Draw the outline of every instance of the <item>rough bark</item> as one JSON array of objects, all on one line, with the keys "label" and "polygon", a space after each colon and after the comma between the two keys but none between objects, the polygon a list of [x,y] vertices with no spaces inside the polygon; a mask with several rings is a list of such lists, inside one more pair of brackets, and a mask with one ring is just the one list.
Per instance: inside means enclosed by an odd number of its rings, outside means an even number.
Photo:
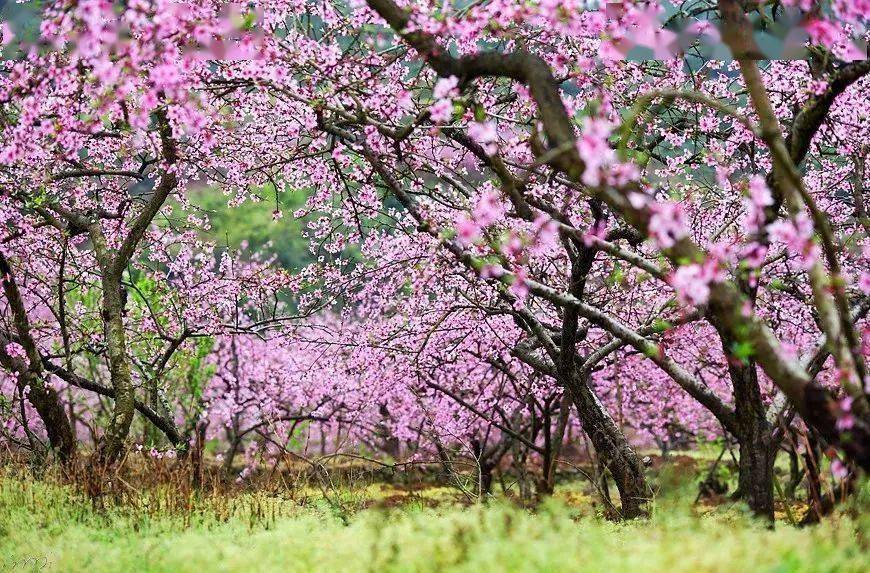
[{"label": "rough bark", "polygon": [[41,359],[37,346],[31,334],[29,321],[23,299],[13,275],[12,270],[5,256],[0,251],[0,277],[4,293],[11,313],[16,334],[15,339],[24,349],[27,355],[26,361],[19,357],[12,357],[6,350],[6,346],[11,342],[13,337],[0,334],[0,365],[17,376],[17,383],[20,392],[25,393],[44,424],[51,448],[56,451],[59,459],[65,464],[70,463],[76,456],[76,443],[71,424],[58,394],[53,388],[45,384]]},{"label": "rough bark", "polygon": [[561,400],[559,408],[557,424],[554,432],[550,439],[548,453],[544,467],[544,472],[539,489],[540,493],[549,495],[553,493],[555,486],[556,474],[569,418],[572,401],[570,393],[565,391]]},{"label": "rough bark", "polygon": [[[580,366],[576,359],[576,347],[580,313],[577,307],[566,309],[563,320],[557,366],[558,376],[569,391],[580,416],[583,427],[594,446],[604,466],[613,477],[620,495],[623,517],[629,519],[641,516],[646,513],[644,508],[649,492],[640,459],[625,437],[621,429],[614,421],[589,386],[587,378],[579,374]],[[572,268],[568,292],[579,300],[584,296],[587,276],[595,260],[596,250],[585,248],[580,242],[564,239],[565,245],[572,257]],[[578,252],[573,254],[575,247]]]},{"label": "rough bark", "polygon": [[[111,383],[114,393],[114,406],[112,416],[99,453],[100,463],[113,464],[122,454],[136,407],[124,321],[125,292],[122,283],[123,273],[136,251],[149,226],[177,185],[178,180],[173,168],[179,157],[165,110],[157,110],[156,115],[163,159],[167,167],[163,172],[149,199],[132,222],[129,231],[116,251],[109,247],[99,220],[90,220],[86,226],[100,271],[102,291],[102,316]],[[73,217],[79,219],[80,215]]]},{"label": "rough bark", "polygon": [[[774,517],[773,508],[774,495],[773,476],[773,464],[776,454],[776,447],[772,435],[772,428],[767,419],[767,410],[762,397],[758,380],[756,363],[751,359],[740,363],[734,357],[729,357],[729,371],[734,399],[734,423],[728,429],[738,441],[739,447],[738,483],[737,496],[743,498],[756,515],[772,521]],[[723,334],[720,336],[726,355],[735,342],[731,337]]]},{"label": "rough bark", "polygon": [[44,425],[51,449],[56,452],[59,460],[64,464],[69,464],[75,459],[76,451],[76,443],[68,417],[56,391],[44,384],[42,379],[20,361],[9,356],[3,349],[8,342],[0,335],[0,365],[18,377],[17,385],[19,392],[26,393],[27,399],[33,406]]},{"label": "rough bark", "polygon": [[113,411],[100,452],[100,460],[106,463],[113,463],[120,457],[132,422],[135,407],[135,403],[130,364],[127,352],[127,343],[124,322],[124,303],[122,293],[121,272],[114,269],[114,259],[98,222],[89,227],[89,232],[97,260],[101,268],[102,298],[102,307],[101,312],[109,366],[110,378],[115,395]]},{"label": "rough bark", "polygon": [[747,433],[739,438],[738,491],[755,515],[774,521],[773,470],[775,452],[771,452],[769,430],[763,426],[755,425],[747,429]]},{"label": "rough bark", "polygon": [[203,457],[206,438],[206,432],[208,424],[207,421],[200,421],[196,423],[194,430],[194,443],[191,455],[191,484],[193,488],[198,489],[203,485],[203,479],[204,461]]},{"label": "rough bark", "polygon": [[622,517],[628,519],[636,518],[646,515],[645,507],[650,497],[650,491],[646,481],[641,460],[636,452],[628,442],[623,433],[608,413],[583,378],[574,377],[567,382],[573,402],[579,413],[583,427],[598,455],[601,464],[612,476],[620,495]]}]

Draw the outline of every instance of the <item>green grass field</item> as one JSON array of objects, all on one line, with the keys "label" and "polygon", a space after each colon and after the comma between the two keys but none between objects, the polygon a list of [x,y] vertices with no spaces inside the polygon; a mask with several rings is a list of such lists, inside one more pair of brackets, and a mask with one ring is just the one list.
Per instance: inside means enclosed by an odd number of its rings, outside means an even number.
[{"label": "green grass field", "polygon": [[6,472],[0,480],[0,549],[3,571],[124,572],[131,571],[204,572],[223,571],[604,571],[608,572],[789,571],[859,572],[868,570],[868,519],[857,505],[866,504],[866,486],[846,511],[833,516],[820,526],[798,529],[779,522],[773,531],[747,517],[739,506],[719,506],[703,513],[675,496],[657,498],[650,521],[617,524],[596,516],[569,484],[533,512],[502,501],[466,506],[452,501],[446,488],[399,493],[389,487],[377,485],[340,491],[341,500],[319,498],[314,493],[293,499],[257,492],[179,500],[159,490],[139,493],[97,510],[82,493],[50,481],[27,479]]}]

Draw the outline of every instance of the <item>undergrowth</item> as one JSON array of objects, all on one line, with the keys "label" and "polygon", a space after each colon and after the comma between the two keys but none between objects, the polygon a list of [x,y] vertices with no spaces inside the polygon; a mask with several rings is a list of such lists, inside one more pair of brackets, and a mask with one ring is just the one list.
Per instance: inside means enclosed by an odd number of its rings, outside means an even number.
[{"label": "undergrowth", "polygon": [[282,493],[263,491],[210,492],[190,491],[185,504],[163,486],[134,489],[128,496],[96,504],[83,491],[49,478],[34,479],[6,470],[0,474],[0,548],[3,570],[85,571],[92,573],[107,571],[478,571],[772,571],[860,572],[868,568],[867,486],[842,509],[819,526],[799,529],[779,522],[773,530],[752,519],[736,503],[700,513],[681,491],[664,492],[655,501],[650,520],[616,524],[589,511],[589,500],[567,483],[553,498],[529,510],[503,500],[469,506],[445,488],[402,489],[383,484],[347,485],[338,490],[339,500],[313,489]]}]

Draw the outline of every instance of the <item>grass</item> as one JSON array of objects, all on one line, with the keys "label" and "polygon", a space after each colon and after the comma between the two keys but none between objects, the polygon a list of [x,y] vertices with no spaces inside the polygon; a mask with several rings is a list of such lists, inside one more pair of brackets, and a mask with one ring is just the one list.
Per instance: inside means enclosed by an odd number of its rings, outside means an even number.
[{"label": "grass", "polygon": [[86,497],[69,486],[0,471],[0,565],[3,571],[41,570],[70,572],[137,571],[207,572],[216,571],[594,571],[695,572],[699,571],[844,572],[868,570],[868,518],[854,506],[867,501],[866,486],[850,508],[816,527],[797,529],[781,523],[771,531],[734,506],[699,514],[685,502],[686,494],[658,498],[651,520],[620,524],[589,515],[587,500],[572,483],[533,512],[502,501],[466,507],[453,500],[445,489],[407,491],[376,484],[341,492],[344,504],[310,495],[294,499],[258,492],[188,498],[182,510],[168,492],[157,489],[97,510]]}]

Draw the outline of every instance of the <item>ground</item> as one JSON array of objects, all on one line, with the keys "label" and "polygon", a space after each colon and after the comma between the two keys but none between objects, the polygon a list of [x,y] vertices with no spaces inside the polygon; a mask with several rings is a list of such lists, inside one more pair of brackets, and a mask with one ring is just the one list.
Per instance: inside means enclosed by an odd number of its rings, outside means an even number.
[{"label": "ground", "polygon": [[82,490],[50,477],[35,478],[19,469],[0,471],[0,549],[3,571],[165,571],[170,572],[253,571],[599,571],[616,572],[791,571],[859,572],[868,570],[867,485],[837,513],[817,527],[794,528],[784,518],[772,529],[748,516],[739,503],[695,504],[690,491],[663,490],[655,499],[651,519],[625,523],[608,521],[582,482],[565,480],[552,499],[528,509],[501,497],[484,504],[470,502],[455,488],[417,484],[413,486],[372,482],[342,485],[327,491],[309,485],[267,490],[261,488],[225,493],[169,490],[169,486],[125,484],[123,495],[108,496],[96,505]]}]

